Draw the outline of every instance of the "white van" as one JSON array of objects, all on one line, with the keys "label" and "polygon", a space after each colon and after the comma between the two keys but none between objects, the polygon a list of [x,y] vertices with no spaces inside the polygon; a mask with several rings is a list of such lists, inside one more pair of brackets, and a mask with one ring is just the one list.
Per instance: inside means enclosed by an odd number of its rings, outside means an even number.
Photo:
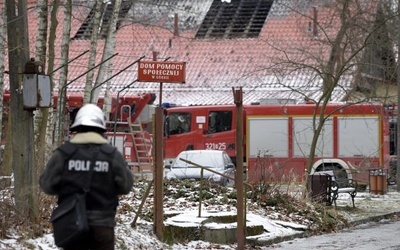
[{"label": "white van", "polygon": [[[193,164],[190,164],[182,160],[183,159],[194,163],[203,167],[209,168],[220,173],[233,177],[235,167],[229,156],[225,151],[215,150],[191,150],[187,151],[182,151],[171,164],[164,167],[167,169],[165,177],[167,179],[192,179],[199,180],[201,176],[201,168]],[[233,183],[233,180],[230,180],[212,172],[208,171],[205,168],[203,171],[203,179],[212,180],[221,184],[226,185],[229,183]]]}]

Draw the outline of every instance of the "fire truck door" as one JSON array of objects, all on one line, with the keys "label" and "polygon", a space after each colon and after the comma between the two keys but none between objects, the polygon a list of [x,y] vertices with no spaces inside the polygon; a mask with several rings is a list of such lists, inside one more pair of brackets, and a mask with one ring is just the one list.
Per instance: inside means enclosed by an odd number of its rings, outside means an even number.
[{"label": "fire truck door", "polygon": [[170,113],[166,118],[164,129],[165,136],[164,143],[165,158],[174,158],[182,151],[195,149],[194,144],[195,138],[193,134],[195,129],[193,125],[194,123],[192,114],[187,112],[177,112],[173,113]]},{"label": "fire truck door", "polygon": [[233,123],[233,112],[230,110],[210,110],[207,117],[206,126],[203,136],[203,141],[204,149],[221,150],[227,151],[227,152],[231,157],[234,155],[235,147],[235,135]]}]

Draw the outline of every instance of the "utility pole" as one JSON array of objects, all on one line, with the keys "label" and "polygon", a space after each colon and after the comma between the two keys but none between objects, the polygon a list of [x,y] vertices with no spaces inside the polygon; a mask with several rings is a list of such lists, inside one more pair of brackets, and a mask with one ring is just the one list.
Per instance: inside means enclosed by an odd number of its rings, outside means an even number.
[{"label": "utility pole", "polygon": [[234,97],[234,102],[236,106],[236,112],[237,116],[236,121],[236,137],[237,135],[236,144],[236,167],[235,182],[235,186],[237,190],[237,250],[243,250],[245,246],[246,242],[246,224],[245,213],[246,207],[244,187],[243,178],[243,92],[241,86],[239,90],[233,89]]},{"label": "utility pole", "polygon": [[23,73],[25,72],[25,65],[29,61],[29,41],[27,13],[27,0],[18,1],[10,0],[6,3],[9,61],[10,91],[10,108],[12,136],[8,139],[7,144],[11,144],[12,150],[12,161],[14,176],[14,191],[15,195],[14,199],[17,211],[28,219],[33,222],[37,222],[38,218],[37,191],[36,192],[37,183],[35,161],[35,150],[33,124],[33,110],[24,110],[22,90]]}]

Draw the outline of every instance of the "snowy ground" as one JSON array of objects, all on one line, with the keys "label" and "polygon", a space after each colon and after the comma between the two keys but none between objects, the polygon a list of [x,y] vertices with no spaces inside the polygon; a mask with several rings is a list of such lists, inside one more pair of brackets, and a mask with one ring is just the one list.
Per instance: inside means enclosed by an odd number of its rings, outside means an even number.
[{"label": "snowy ground", "polygon": [[[193,241],[182,244],[167,245],[159,241],[153,233],[153,225],[151,221],[153,209],[153,198],[151,194],[147,199],[140,217],[135,228],[131,228],[130,224],[134,219],[146,187],[146,182],[136,183],[134,190],[128,195],[121,197],[121,203],[118,211],[116,233],[116,249],[236,249],[236,244],[224,245],[198,241]],[[297,211],[288,211],[294,208],[285,203],[284,207],[272,206],[261,199],[261,203],[248,200],[246,218],[248,223],[260,223],[264,226],[265,232],[262,237],[270,238],[298,233],[294,228],[301,229],[319,230],[317,220],[312,222],[312,218],[317,218],[321,212],[315,210],[312,204],[305,205],[299,203],[296,207]],[[341,195],[338,204],[338,209],[327,208],[331,213],[343,216],[349,221],[360,220],[381,214],[387,214],[400,211],[400,193],[392,191],[384,195],[373,195],[367,192],[357,194],[356,201],[356,209],[351,209],[351,199],[346,195]],[[173,183],[165,185],[164,213],[166,214],[172,211],[182,213],[165,223],[180,221],[197,223],[202,219],[198,217],[198,191],[195,183],[179,186]],[[34,238],[23,232],[18,231],[18,227],[9,229],[5,239],[0,239],[0,249],[58,249],[54,244],[49,223],[43,229],[45,233],[40,237]],[[213,186],[208,188],[210,197],[203,202],[202,216],[206,217],[208,213],[236,213],[236,207],[233,189],[221,189]],[[10,190],[2,190],[2,197],[10,193]],[[248,249],[254,249],[249,246]]]}]

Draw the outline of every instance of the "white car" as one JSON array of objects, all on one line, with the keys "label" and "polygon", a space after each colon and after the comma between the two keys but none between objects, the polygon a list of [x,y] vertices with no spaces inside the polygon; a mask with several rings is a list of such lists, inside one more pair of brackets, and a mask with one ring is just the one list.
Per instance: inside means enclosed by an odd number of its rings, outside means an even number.
[{"label": "white car", "polygon": [[[201,176],[201,168],[193,164],[190,164],[182,160],[183,159],[194,163],[203,167],[209,168],[215,171],[229,176],[234,178],[234,174],[235,167],[231,159],[225,151],[215,150],[191,150],[187,151],[182,151],[174,160],[171,165],[166,165],[165,168],[167,169],[165,177],[167,179],[194,179],[199,180]],[[224,185],[229,185],[230,183],[234,183],[234,181],[212,172],[205,169],[203,171],[203,179],[210,180],[217,182]]]}]

